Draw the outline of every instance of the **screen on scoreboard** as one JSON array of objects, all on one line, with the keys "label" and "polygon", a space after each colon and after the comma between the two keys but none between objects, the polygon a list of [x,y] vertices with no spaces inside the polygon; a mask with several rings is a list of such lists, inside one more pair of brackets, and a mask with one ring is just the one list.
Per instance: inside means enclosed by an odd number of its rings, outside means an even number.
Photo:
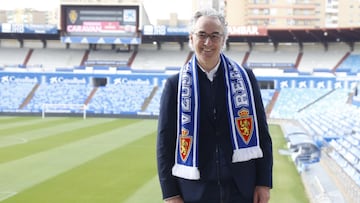
[{"label": "screen on scoreboard", "polygon": [[138,31],[139,14],[139,10],[138,6],[93,6],[85,5],[87,6],[79,5],[61,5],[61,29],[64,34],[70,36],[116,36],[135,36]]}]

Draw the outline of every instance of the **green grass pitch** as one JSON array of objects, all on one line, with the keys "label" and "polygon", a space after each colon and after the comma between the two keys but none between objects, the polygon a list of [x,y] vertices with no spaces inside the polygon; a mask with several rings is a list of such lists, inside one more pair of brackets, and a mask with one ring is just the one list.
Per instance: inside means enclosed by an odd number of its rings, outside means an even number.
[{"label": "green grass pitch", "polygon": [[[89,118],[85,120],[81,118],[53,117],[42,119],[38,117],[0,117],[0,203],[138,203],[142,202],[151,203],[158,203],[162,202],[156,171],[155,149],[157,121],[152,119]],[[276,125],[270,125],[270,129],[274,147],[274,187],[271,191],[271,203],[309,203],[301,179],[289,157],[281,156],[277,153],[278,149],[286,146],[280,127]]]}]

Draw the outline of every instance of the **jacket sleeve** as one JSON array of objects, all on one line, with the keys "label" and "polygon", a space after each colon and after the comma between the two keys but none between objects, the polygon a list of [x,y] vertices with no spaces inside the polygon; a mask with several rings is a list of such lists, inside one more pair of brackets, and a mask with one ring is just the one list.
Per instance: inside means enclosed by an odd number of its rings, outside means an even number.
[{"label": "jacket sleeve", "polygon": [[256,160],[256,186],[266,186],[272,188],[273,157],[272,146],[272,139],[271,139],[268,127],[265,111],[263,104],[259,86],[256,78],[254,74],[251,69],[247,69],[248,75],[250,79],[252,85],[255,102],[257,117],[259,132],[259,136],[260,146],[263,152],[263,157]]},{"label": "jacket sleeve", "polygon": [[160,111],[158,121],[157,148],[157,162],[158,174],[163,197],[163,200],[180,194],[178,187],[177,181],[176,177],[173,176],[171,171],[175,161],[175,152],[176,140],[177,136],[176,133],[177,101],[177,81],[178,75],[176,75],[171,77],[166,81],[161,98],[160,105]]}]

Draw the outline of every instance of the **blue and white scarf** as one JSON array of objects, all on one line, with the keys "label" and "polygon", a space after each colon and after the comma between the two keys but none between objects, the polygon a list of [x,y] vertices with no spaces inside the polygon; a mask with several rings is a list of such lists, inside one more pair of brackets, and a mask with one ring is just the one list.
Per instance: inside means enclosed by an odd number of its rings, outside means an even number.
[{"label": "blue and white scarf", "polygon": [[[258,126],[252,87],[248,76],[244,68],[222,54],[220,56],[224,69],[225,83],[227,94],[228,116],[229,118],[231,135],[229,139],[232,139],[233,151],[232,163],[241,162],[257,158],[261,158],[263,154],[259,144]],[[175,158],[175,164],[172,169],[172,175],[186,179],[195,180],[200,179],[200,172],[198,168],[198,161],[199,121],[200,104],[199,100],[204,98],[199,98],[199,90],[197,68],[197,62],[195,54],[190,61],[180,69],[178,91],[178,104],[177,136],[177,140]]]}]

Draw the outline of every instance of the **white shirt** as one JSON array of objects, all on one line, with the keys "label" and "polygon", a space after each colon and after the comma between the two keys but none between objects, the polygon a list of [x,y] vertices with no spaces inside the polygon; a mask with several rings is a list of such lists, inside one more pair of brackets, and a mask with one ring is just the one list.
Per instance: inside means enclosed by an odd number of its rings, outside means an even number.
[{"label": "white shirt", "polygon": [[213,69],[208,72],[199,65],[200,69],[205,73],[208,79],[212,82],[214,77],[215,77],[215,73],[216,73],[218,69],[220,64],[220,59],[219,61]]}]

